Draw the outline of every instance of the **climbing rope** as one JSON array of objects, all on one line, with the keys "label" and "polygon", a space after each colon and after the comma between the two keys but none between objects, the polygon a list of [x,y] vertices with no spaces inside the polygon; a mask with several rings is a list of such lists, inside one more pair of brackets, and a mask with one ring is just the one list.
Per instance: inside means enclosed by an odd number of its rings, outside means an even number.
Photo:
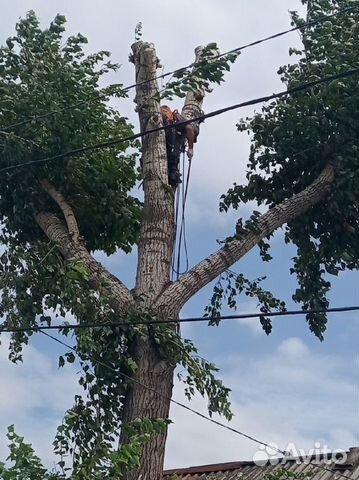
[{"label": "climbing rope", "polygon": [[175,208],[175,233],[173,241],[172,258],[172,280],[174,280],[175,269],[176,255],[176,251],[175,246],[176,248],[177,234],[177,230],[179,213],[180,197],[181,190],[178,188],[176,193]]},{"label": "climbing rope", "polygon": [[[188,271],[189,265],[188,251],[186,229],[186,223],[185,210],[188,193],[191,168],[191,162],[190,158],[186,176],[185,175],[186,166],[185,157],[185,152],[183,152],[182,159],[182,171],[183,179],[186,177],[186,181],[182,182],[181,188],[178,187],[176,199],[176,211],[175,215],[176,221],[176,228],[177,234],[174,243],[174,251],[172,265],[173,278],[176,274],[176,280],[182,275]],[[182,244],[184,249],[185,259],[185,269],[181,272],[181,262]],[[180,204],[181,206],[181,215],[180,226],[178,223]],[[177,239],[177,254],[175,247]],[[181,196],[182,198],[182,202],[180,202]]]}]

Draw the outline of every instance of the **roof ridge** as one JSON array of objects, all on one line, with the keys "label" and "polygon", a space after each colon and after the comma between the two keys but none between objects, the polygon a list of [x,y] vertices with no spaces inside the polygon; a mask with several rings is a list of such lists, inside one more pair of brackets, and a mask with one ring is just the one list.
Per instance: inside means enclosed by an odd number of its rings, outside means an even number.
[{"label": "roof ridge", "polygon": [[[244,467],[251,466],[259,466],[252,460],[246,460],[248,461],[225,462],[186,467],[164,470],[163,475],[164,477],[176,474],[178,475],[193,474],[212,473],[223,471],[227,471],[238,470]],[[314,453],[311,455],[299,455],[295,457],[288,456],[285,462],[297,462],[301,460],[307,460],[309,463],[316,459],[322,460],[325,459],[330,459],[333,455],[338,455],[339,451],[337,450],[332,452]],[[359,450],[359,447],[353,447],[347,450],[343,449],[342,453],[351,454],[355,450]],[[279,459],[283,457],[275,457]]]}]

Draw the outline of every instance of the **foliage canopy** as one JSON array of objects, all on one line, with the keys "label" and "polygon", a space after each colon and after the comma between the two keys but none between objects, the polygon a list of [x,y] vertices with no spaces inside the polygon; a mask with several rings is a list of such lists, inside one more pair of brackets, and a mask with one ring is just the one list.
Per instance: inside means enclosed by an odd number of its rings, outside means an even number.
[{"label": "foliage canopy", "polygon": [[[263,107],[262,112],[239,122],[238,129],[250,133],[252,140],[250,157],[247,166],[247,185],[235,185],[221,198],[220,209],[226,211],[230,208],[238,209],[241,203],[253,200],[270,208],[301,191],[311,184],[330,161],[335,165],[335,181],[331,192],[325,202],[319,203],[285,226],[285,242],[294,244],[298,250],[290,272],[297,276],[298,286],[292,298],[306,309],[325,309],[329,305],[327,294],[330,288],[329,275],[336,275],[344,269],[357,269],[359,265],[358,245],[359,237],[359,159],[358,151],[359,101],[358,76],[349,78],[319,85],[305,92],[280,98]],[[298,58],[297,62],[283,66],[277,71],[287,88],[359,67],[359,59],[357,42],[359,13],[359,8],[301,30],[303,50],[290,49],[290,54]],[[349,6],[358,6],[358,2],[342,0],[336,2],[319,0],[310,2],[310,20],[337,12]],[[325,331],[326,315],[314,313],[307,316],[310,328],[321,340]],[[301,25],[305,21],[292,11],[292,24]],[[263,260],[268,261],[268,244],[260,245]]]}]

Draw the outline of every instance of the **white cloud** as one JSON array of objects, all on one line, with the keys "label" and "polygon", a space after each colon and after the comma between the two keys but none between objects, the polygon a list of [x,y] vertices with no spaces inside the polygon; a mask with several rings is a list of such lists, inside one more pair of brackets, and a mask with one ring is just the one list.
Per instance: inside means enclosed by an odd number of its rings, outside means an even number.
[{"label": "white cloud", "polygon": [[[259,318],[237,318],[236,323],[249,329],[253,335],[258,335],[264,333],[263,329],[260,323]],[[249,301],[240,304],[240,310],[237,312],[240,314],[247,314],[252,313],[259,312],[258,304],[254,301]]]},{"label": "white cloud", "polygon": [[47,464],[51,464],[53,457],[51,450],[51,446],[56,430],[66,409],[71,407],[75,392],[77,391],[75,367],[69,365],[62,369],[57,369],[57,355],[48,356],[32,346],[25,346],[24,351],[24,363],[14,364],[7,359],[9,341],[7,337],[1,336],[0,359],[1,381],[0,410],[0,459],[3,460],[8,455],[7,442],[5,435],[7,427],[11,424],[15,424],[16,433],[23,435],[27,443],[32,443],[40,456],[45,460]]},{"label": "white cloud", "polygon": [[284,354],[290,359],[296,359],[300,357],[309,353],[309,350],[300,338],[293,337],[287,339],[283,341],[279,348],[279,352]]},{"label": "white cloud", "polygon": [[[273,442],[285,449],[289,442],[294,442],[297,448],[312,448],[316,440],[332,449],[344,449],[358,445],[359,422],[357,416],[358,387],[352,374],[353,360],[316,353],[299,338],[292,337],[283,341],[268,354],[260,355],[232,356],[218,355],[217,363],[224,365],[224,383],[232,389],[232,405],[235,417],[229,425],[266,443]],[[249,459],[258,448],[256,444],[173,405],[172,414],[175,423],[170,428],[166,459],[167,468]],[[197,398],[188,405],[205,413],[206,405],[202,399]],[[175,386],[174,397],[186,402],[179,386]],[[344,405],[345,409],[338,409],[338,405]]]},{"label": "white cloud", "polygon": [[[299,338],[291,337],[284,340],[266,354],[255,353],[244,356],[219,354],[216,362],[222,367],[225,384],[232,388],[232,405],[235,416],[230,426],[266,442],[274,442],[284,449],[289,442],[294,442],[297,448],[311,448],[316,440],[333,448],[346,448],[356,445],[358,428],[355,412],[358,394],[350,371],[358,360],[325,355],[314,351]],[[0,459],[7,454],[5,435],[6,426],[14,422],[17,430],[32,445],[49,466],[54,460],[50,446],[56,429],[64,412],[72,403],[73,396],[77,389],[75,368],[57,369],[57,359],[40,352],[32,346],[25,347],[25,364],[13,365],[7,359],[7,342],[6,338],[0,350],[0,366],[2,373],[2,392],[0,403]],[[173,404],[170,412],[174,422],[170,428],[166,454],[166,467],[174,467],[250,459],[258,447],[255,443],[213,424]],[[201,412],[206,412],[206,402],[198,396],[188,405]],[[181,385],[175,382],[174,399],[187,403]],[[345,405],[345,409],[338,411],[338,405]]]},{"label": "white cloud", "polygon": [[[263,329],[258,318],[240,318],[236,320],[239,324],[248,328],[255,335],[259,335],[263,333],[264,333]],[[251,311],[253,312],[256,310],[254,309]]]}]

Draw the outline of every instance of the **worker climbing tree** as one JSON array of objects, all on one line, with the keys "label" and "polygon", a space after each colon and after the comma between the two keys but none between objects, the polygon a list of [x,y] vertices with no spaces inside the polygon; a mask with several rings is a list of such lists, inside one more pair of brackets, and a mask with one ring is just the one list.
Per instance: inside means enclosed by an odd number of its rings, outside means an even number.
[{"label": "worker climbing tree", "polygon": [[[176,110],[172,111],[168,106],[161,106],[160,108],[163,126],[170,127],[165,130],[167,163],[168,169],[168,183],[175,189],[181,181],[179,167],[181,153],[184,152],[187,146],[187,156],[190,161],[193,156],[193,151],[194,143],[196,143],[199,132],[199,122],[194,122],[189,124],[181,125],[181,123],[186,122],[187,118],[182,115]],[[201,110],[197,116],[204,114]]]}]

